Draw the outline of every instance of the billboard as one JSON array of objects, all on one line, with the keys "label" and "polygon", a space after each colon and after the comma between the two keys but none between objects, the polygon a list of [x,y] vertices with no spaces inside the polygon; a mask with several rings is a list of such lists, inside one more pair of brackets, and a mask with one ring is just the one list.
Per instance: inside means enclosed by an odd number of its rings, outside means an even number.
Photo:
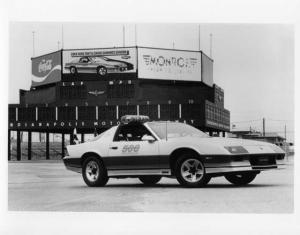
[{"label": "billboard", "polygon": [[138,78],[149,79],[174,80],[191,81],[201,81],[201,53],[192,51],[168,50],[163,49],[147,48],[138,48]]},{"label": "billboard", "polygon": [[73,50],[64,50],[63,55],[63,74],[97,74],[100,76],[105,76],[111,73],[136,73],[137,68],[136,61],[136,48],[112,48],[108,49],[95,49]]},{"label": "billboard", "polygon": [[41,56],[40,57],[32,58],[32,85],[33,87],[52,83],[57,82],[61,80],[61,51],[57,51],[57,52],[52,53]]},{"label": "billboard", "polygon": [[214,82],[213,81],[213,62],[209,57],[202,53],[201,52],[202,58],[202,82],[206,84],[207,85],[212,87]]}]

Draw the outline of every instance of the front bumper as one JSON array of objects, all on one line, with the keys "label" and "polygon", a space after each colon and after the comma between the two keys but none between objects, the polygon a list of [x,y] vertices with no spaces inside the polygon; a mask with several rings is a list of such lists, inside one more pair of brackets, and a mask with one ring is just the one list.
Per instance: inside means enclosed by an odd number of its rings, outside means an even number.
[{"label": "front bumper", "polygon": [[68,170],[73,171],[79,173],[83,172],[82,171],[81,159],[79,158],[74,158],[67,156],[66,157],[62,159],[64,160],[63,161],[65,166]]},{"label": "front bumper", "polygon": [[284,169],[285,167],[284,154],[257,154],[249,155],[243,154],[245,155],[230,155],[223,159],[227,159],[227,161],[217,162],[218,161],[210,162],[205,162],[206,173],[210,174],[213,173],[224,173],[231,172],[254,171],[263,171],[273,169]]}]

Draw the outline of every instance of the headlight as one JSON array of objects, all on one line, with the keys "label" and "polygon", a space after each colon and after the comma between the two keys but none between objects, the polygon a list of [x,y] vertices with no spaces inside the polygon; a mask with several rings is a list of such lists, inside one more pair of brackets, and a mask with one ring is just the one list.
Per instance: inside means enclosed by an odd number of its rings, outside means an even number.
[{"label": "headlight", "polygon": [[271,145],[270,146],[275,153],[285,153],[285,151],[279,147],[273,144]]},{"label": "headlight", "polygon": [[231,153],[235,154],[239,154],[248,153],[248,152],[244,147],[240,146],[224,146],[226,147],[223,147]]}]

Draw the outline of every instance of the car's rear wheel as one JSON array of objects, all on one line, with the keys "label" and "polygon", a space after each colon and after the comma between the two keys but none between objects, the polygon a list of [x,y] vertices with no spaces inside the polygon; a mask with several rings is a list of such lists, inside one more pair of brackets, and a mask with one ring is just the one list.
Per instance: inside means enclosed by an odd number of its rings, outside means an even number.
[{"label": "car's rear wheel", "polygon": [[148,186],[150,186],[154,185],[160,181],[162,177],[160,176],[140,176],[139,179],[141,182]]},{"label": "car's rear wheel", "polygon": [[77,74],[77,70],[76,67],[72,67],[74,66],[70,67],[70,73],[74,75]]},{"label": "car's rear wheel", "polygon": [[91,187],[102,186],[107,185],[105,184],[109,181],[108,180],[107,172],[102,162],[95,156],[90,156],[85,160],[83,164],[82,175],[84,180],[87,185]]},{"label": "car's rear wheel", "polygon": [[105,76],[107,73],[107,68],[103,67],[105,66],[101,66],[97,68],[97,74],[101,76]]},{"label": "car's rear wheel", "polygon": [[257,174],[258,173],[239,173],[237,174],[231,174],[225,175],[225,178],[231,183],[235,185],[242,186],[242,185],[246,185],[253,181],[255,178]]},{"label": "car's rear wheel", "polygon": [[175,174],[178,181],[182,186],[189,187],[203,187],[209,182],[211,177],[206,174],[205,168],[200,158],[193,153],[186,153],[179,157],[175,165]]}]

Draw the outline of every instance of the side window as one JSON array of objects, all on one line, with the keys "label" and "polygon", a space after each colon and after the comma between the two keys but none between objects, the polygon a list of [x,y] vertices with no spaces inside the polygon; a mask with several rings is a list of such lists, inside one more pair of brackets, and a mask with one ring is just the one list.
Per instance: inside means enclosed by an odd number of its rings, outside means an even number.
[{"label": "side window", "polygon": [[80,59],[80,62],[83,63],[87,63],[88,62],[88,58],[84,57]]},{"label": "side window", "polygon": [[144,125],[140,124],[129,124],[121,126],[120,125],[119,130],[118,130],[114,139],[114,141],[142,141],[142,137],[145,135],[149,135],[152,136],[152,135],[149,131]]}]

